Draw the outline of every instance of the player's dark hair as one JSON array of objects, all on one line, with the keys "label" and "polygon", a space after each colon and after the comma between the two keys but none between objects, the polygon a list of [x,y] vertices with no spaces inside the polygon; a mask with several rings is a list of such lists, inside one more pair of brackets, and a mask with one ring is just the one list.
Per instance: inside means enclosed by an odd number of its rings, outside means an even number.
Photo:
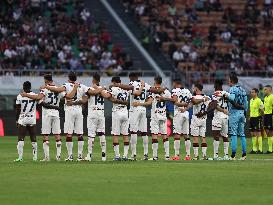
[{"label": "player's dark hair", "polygon": [[236,74],[236,72],[235,74],[234,72],[230,74],[229,77],[231,82],[237,84],[238,82],[238,78]]},{"label": "player's dark hair", "polygon": [[199,83],[198,83],[194,85],[196,86],[195,87],[199,89],[201,92],[203,89],[203,85]]},{"label": "player's dark hair", "polygon": [[177,84],[182,84],[181,80],[182,79],[176,78],[172,81]]},{"label": "player's dark hair", "polygon": [[112,77],[111,83],[112,82],[117,83],[121,83],[121,80],[119,76],[116,76]]},{"label": "player's dark hair", "polygon": [[272,89],[272,86],[270,85],[266,85],[265,87]]},{"label": "player's dark hair", "polygon": [[77,80],[77,76],[75,72],[71,71],[68,75],[68,79],[73,82],[75,82]]},{"label": "player's dark hair", "polygon": [[162,84],[162,77],[158,76],[157,75],[154,79],[154,81],[158,84]]},{"label": "player's dark hair", "polygon": [[134,72],[132,72],[129,74],[129,78],[134,77],[132,78],[137,78],[138,77],[138,73]]},{"label": "player's dark hair", "polygon": [[223,82],[222,80],[218,79],[216,79],[214,83],[214,86],[215,90],[222,90]]},{"label": "player's dark hair", "polygon": [[30,92],[31,88],[31,83],[29,81],[25,81],[23,84],[23,90],[26,92]]},{"label": "player's dark hair", "polygon": [[258,95],[259,91],[257,88],[253,88],[252,90],[256,92],[254,93],[257,93]]},{"label": "player's dark hair", "polygon": [[100,75],[98,73],[94,73],[93,76],[94,79],[98,82],[100,82]]},{"label": "player's dark hair", "polygon": [[46,80],[52,82],[53,81],[52,76],[52,74],[45,74],[44,76],[44,80]]}]

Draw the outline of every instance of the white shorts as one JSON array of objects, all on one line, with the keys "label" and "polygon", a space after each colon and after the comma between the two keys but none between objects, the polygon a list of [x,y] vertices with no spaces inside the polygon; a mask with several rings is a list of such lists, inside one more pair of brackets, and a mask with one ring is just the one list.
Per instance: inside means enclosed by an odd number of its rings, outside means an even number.
[{"label": "white shorts", "polygon": [[31,115],[23,116],[25,115],[20,115],[18,120],[18,124],[22,126],[31,126],[36,125],[36,116]]},{"label": "white shorts", "polygon": [[159,134],[166,135],[167,133],[167,118],[165,119],[160,118],[160,119],[156,117],[152,116],[151,118],[151,122],[150,127],[152,135],[153,134]]},{"label": "white shorts", "polygon": [[42,117],[42,127],[41,131],[42,133],[40,134],[44,135],[48,135],[52,133],[53,134],[57,135],[61,134],[60,122],[60,118],[58,116],[54,116],[43,114]]},{"label": "white shorts", "polygon": [[125,135],[125,136],[129,134],[128,132],[129,126],[128,110],[120,109],[122,110],[113,111],[112,114],[112,130],[111,134],[114,135]]},{"label": "white shorts", "polygon": [[185,135],[189,135],[189,114],[187,110],[186,112],[182,113],[181,112],[176,114],[173,119],[173,132],[174,134],[178,134],[181,135],[181,134]]},{"label": "white shorts", "polygon": [[190,125],[191,131],[191,135],[194,136],[198,136],[205,137],[206,131],[206,119],[202,119],[198,118],[195,116],[193,116],[191,120],[191,127]]},{"label": "white shorts", "polygon": [[228,118],[223,118],[213,117],[212,124],[212,130],[219,131],[220,131],[221,135],[225,137],[227,136],[228,132]]},{"label": "white shorts", "polygon": [[70,109],[65,111],[65,116],[64,129],[64,133],[68,134],[72,134],[74,133],[79,135],[83,134],[83,117],[82,112],[83,111],[74,109]]},{"label": "white shorts", "polygon": [[129,115],[130,129],[131,132],[136,132],[138,131],[143,132],[147,132],[147,124],[146,111],[144,110],[132,110],[134,111],[129,111]]},{"label": "white shorts", "polygon": [[105,130],[105,119],[104,115],[97,115],[93,114],[93,115],[87,117],[87,123],[88,135],[89,137],[93,137],[93,138],[95,137],[97,132],[103,132],[104,134]]}]

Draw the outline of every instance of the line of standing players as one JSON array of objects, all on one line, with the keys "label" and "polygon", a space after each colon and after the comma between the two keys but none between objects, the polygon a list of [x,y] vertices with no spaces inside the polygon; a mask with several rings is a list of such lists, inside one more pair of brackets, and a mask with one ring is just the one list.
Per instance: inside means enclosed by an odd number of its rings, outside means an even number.
[{"label": "line of standing players", "polygon": [[[130,84],[122,84],[119,77],[113,77],[111,83],[108,88],[104,87],[100,85],[100,75],[96,74],[93,75],[92,84],[88,87],[77,82],[77,78],[76,73],[70,72],[68,76],[68,81],[61,86],[54,85],[51,74],[44,75],[44,84],[38,94],[31,92],[31,83],[27,80],[23,85],[23,92],[18,95],[16,100],[17,110],[17,123],[19,131],[19,135],[17,147],[18,151],[18,157],[15,161],[19,162],[23,160],[23,155],[24,139],[28,130],[29,132],[33,150],[33,160],[37,161],[36,120],[35,112],[37,103],[42,106],[42,128],[44,157],[41,161],[49,161],[49,136],[51,133],[55,135],[56,145],[56,160],[61,160],[61,145],[62,147],[59,111],[60,109],[59,105],[61,97],[65,99],[64,111],[65,111],[64,133],[66,134],[67,161],[73,161],[73,143],[72,136],[75,132],[78,138],[78,146],[77,161],[91,161],[92,157],[95,137],[98,136],[100,140],[102,162],[106,160],[105,118],[104,115],[104,100],[107,99],[113,103],[112,112],[112,126],[113,146],[115,155],[114,160],[118,161],[123,160],[137,160],[137,137],[139,133],[143,140],[143,160],[158,160],[158,139],[162,136],[165,154],[165,160],[180,160],[180,138],[183,137],[185,141],[185,155],[184,160],[199,160],[199,138],[201,138],[202,160],[208,160],[207,153],[206,130],[207,114],[214,111],[214,116],[212,122],[212,131],[214,138],[213,144],[214,154],[213,159],[218,160],[220,159],[229,160],[228,151],[229,146],[228,129],[228,120],[229,116],[228,107],[228,103],[230,94],[222,90],[222,81],[215,80],[215,92],[211,98],[202,92],[203,88],[202,84],[195,84],[193,88],[193,94],[187,89],[183,87],[180,80],[173,80],[173,89],[171,92],[166,88],[162,86],[162,77],[154,77],[154,83],[153,87],[138,79],[137,73],[129,74]],[[170,158],[169,139],[167,135],[167,101],[174,104],[173,130],[174,136],[174,156]],[[88,152],[85,158],[83,155],[84,144],[83,133],[83,121],[82,106],[87,104],[88,108],[87,126],[88,130]],[[149,142],[147,132],[147,121],[146,112],[148,106],[151,106],[151,114],[150,129],[152,137],[152,158],[148,157],[148,148]],[[222,158],[218,156],[220,139],[223,138],[224,148],[224,155]],[[123,136],[123,156],[120,155],[119,142],[119,136]],[[193,113],[190,124],[190,118],[188,110],[193,108]],[[194,156],[191,156],[191,147],[193,147]],[[192,143],[190,139],[190,134],[194,138]],[[131,156],[129,156],[129,145],[131,148]],[[237,105],[233,98],[233,106]],[[131,137],[129,141],[129,129]],[[127,108],[129,103],[129,111]]]}]

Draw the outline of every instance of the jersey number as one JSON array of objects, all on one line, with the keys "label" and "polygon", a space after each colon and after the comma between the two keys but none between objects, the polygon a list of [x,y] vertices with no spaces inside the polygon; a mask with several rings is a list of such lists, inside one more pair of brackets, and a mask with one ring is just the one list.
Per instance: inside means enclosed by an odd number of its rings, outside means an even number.
[{"label": "jersey number", "polygon": [[29,111],[27,112],[32,112],[34,107],[35,101],[36,100],[22,100],[22,104],[24,104],[23,107],[23,112],[26,112],[27,108],[29,103],[33,103],[32,104]]},{"label": "jersey number", "polygon": [[145,100],[146,96],[145,90],[142,91],[140,96],[135,96],[134,99],[137,100]]},{"label": "jersey number", "polygon": [[57,105],[58,101],[58,94],[56,93],[49,93],[48,96],[49,97],[51,101],[48,103],[52,105],[53,103],[53,105]]},{"label": "jersey number", "polygon": [[125,101],[127,97],[127,94],[125,93],[120,93],[117,95],[117,99],[120,100]]},{"label": "jersey number", "polygon": [[180,95],[179,98],[180,98],[180,102],[187,102],[188,101],[188,97],[186,96]]},{"label": "jersey number", "polygon": [[104,103],[104,98],[100,95],[95,95],[95,105],[101,104],[102,106]]},{"label": "jersey number", "polygon": [[156,108],[164,108],[166,104],[165,101],[158,101],[156,104]]},{"label": "jersey number", "polygon": [[201,106],[201,110],[199,111],[204,112],[206,111],[206,104],[202,103]]}]

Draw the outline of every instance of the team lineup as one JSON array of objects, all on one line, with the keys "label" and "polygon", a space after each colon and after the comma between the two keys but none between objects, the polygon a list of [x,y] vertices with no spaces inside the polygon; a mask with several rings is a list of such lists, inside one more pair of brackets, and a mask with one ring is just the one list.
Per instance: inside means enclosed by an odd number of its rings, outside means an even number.
[{"label": "team lineup", "polygon": [[[173,88],[171,92],[166,88],[162,86],[162,77],[154,77],[153,87],[138,79],[137,73],[131,73],[129,77],[130,81],[129,85],[121,83],[120,77],[113,77],[111,83],[107,88],[100,85],[100,75],[94,73],[91,87],[78,83],[76,73],[70,72],[68,76],[68,82],[59,87],[53,84],[52,74],[45,74],[44,79],[44,84],[40,89],[40,93],[36,94],[31,91],[31,83],[27,80],[23,85],[23,92],[17,96],[16,105],[17,112],[16,116],[19,133],[17,146],[18,154],[17,162],[23,161],[24,139],[28,131],[31,140],[33,152],[33,160],[37,162],[36,119],[36,105],[42,105],[42,129],[44,158],[40,161],[49,161],[49,135],[54,134],[56,142],[56,160],[61,160],[61,150],[62,144],[59,112],[60,99],[65,98],[64,112],[65,111],[64,131],[66,138],[67,157],[64,161],[73,161],[73,146],[72,135],[76,134],[78,138],[78,146],[77,161],[91,161],[94,147],[95,137],[99,137],[102,161],[106,161],[106,149],[104,103],[105,98],[113,103],[112,112],[112,127],[111,134],[113,138],[113,146],[115,155],[114,160],[118,161],[137,160],[137,137],[139,132],[142,137],[144,153],[142,160],[158,160],[158,139],[162,136],[165,155],[165,160],[180,160],[180,140],[184,137],[185,145],[185,155],[184,160],[199,160],[199,149],[201,145],[201,160],[236,160],[237,138],[240,137],[242,148],[242,160],[246,160],[246,144],[245,127],[248,110],[247,92],[237,84],[239,80],[235,74],[230,75],[229,80],[230,90],[227,92],[222,90],[223,82],[216,79],[214,86],[216,92],[210,97],[204,94],[202,85],[198,83],[194,85],[192,94],[189,89],[184,88],[180,80],[173,80]],[[271,86],[266,86],[264,103],[257,97],[258,89],[251,90],[250,111],[250,128],[253,146],[252,152],[262,152],[261,131],[263,123],[268,139],[268,153],[272,153],[272,116],[273,98]],[[174,140],[174,156],[170,157],[170,150],[169,139],[167,135],[167,101],[174,104],[173,130]],[[212,120],[213,150],[213,158],[208,158],[207,153],[206,131],[207,123],[207,116],[210,112],[215,114]],[[83,156],[84,147],[82,106],[87,104],[88,111],[87,123],[88,135],[87,156]],[[147,133],[147,123],[146,110],[151,106],[150,130],[152,137],[152,157],[149,159],[149,141]],[[223,138],[224,155],[220,158],[219,151],[220,138]],[[123,139],[123,156],[120,155],[119,142],[120,135]],[[231,156],[229,156],[229,139],[231,139]],[[191,119],[188,110],[192,108],[193,112]],[[132,150],[129,155],[129,146]],[[190,154],[193,147],[193,156]],[[201,137],[201,144],[198,141]]]}]

